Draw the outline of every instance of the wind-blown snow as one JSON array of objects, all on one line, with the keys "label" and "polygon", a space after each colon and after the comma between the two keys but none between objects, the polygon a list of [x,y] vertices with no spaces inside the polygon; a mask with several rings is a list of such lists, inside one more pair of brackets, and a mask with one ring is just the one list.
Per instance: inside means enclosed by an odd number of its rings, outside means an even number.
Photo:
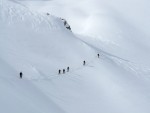
[{"label": "wind-blown snow", "polygon": [[[8,0],[0,0],[0,90],[0,112],[5,113],[101,113],[150,113],[150,63],[149,59],[150,55],[149,37],[150,35],[148,31],[149,27],[148,23],[149,19],[149,1],[145,0],[136,2],[133,0],[124,2],[124,1],[115,0],[114,2],[110,1],[96,0],[71,1],[67,0],[39,1],[36,2]],[[65,18],[71,26],[72,31],[66,29],[61,18]],[[70,67],[70,71],[65,74],[58,75],[58,70],[67,68],[68,65]],[[23,71],[23,79],[19,79],[19,72]],[[85,59],[86,63],[86,67],[82,64]],[[100,58],[97,58],[97,53],[100,53]],[[137,8],[141,6],[141,10]],[[50,12],[50,16],[46,14]]]}]

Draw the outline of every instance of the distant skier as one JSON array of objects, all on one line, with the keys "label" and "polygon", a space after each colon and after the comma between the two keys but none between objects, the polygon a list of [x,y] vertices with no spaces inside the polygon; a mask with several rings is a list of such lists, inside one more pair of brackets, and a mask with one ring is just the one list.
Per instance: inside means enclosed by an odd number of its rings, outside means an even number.
[{"label": "distant skier", "polygon": [[65,69],[63,69],[63,74],[65,74]]},{"label": "distant skier", "polygon": [[101,55],[97,54],[98,58],[99,58],[99,56]]},{"label": "distant skier", "polygon": [[68,67],[67,67],[67,71],[68,73],[70,68]]},{"label": "distant skier", "polygon": [[20,71],[20,79],[22,79],[23,75],[22,71],[21,73]]},{"label": "distant skier", "polygon": [[50,15],[48,12],[47,15]]},{"label": "distant skier", "polygon": [[60,71],[59,69],[58,74],[61,74],[61,70]]},{"label": "distant skier", "polygon": [[83,65],[87,64],[85,63],[87,62],[83,61]]}]

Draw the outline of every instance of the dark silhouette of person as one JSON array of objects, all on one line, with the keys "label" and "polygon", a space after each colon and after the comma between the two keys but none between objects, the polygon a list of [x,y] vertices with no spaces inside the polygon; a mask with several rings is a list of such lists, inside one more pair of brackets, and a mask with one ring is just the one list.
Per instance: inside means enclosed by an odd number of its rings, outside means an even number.
[{"label": "dark silhouette of person", "polygon": [[68,67],[67,67],[67,71],[68,73],[70,68]]},{"label": "dark silhouette of person", "polygon": [[63,74],[65,74],[65,69],[63,69]]},{"label": "dark silhouette of person", "polygon": [[101,55],[97,54],[98,58],[99,58],[99,56]]},{"label": "dark silhouette of person", "polygon": [[83,61],[83,65],[87,64],[85,63],[87,62]]},{"label": "dark silhouette of person", "polygon": [[47,15],[50,15],[48,12]]},{"label": "dark silhouette of person", "polygon": [[60,71],[59,69],[58,74],[61,74],[61,70]]},{"label": "dark silhouette of person", "polygon": [[23,75],[22,71],[21,73],[20,71],[20,79],[22,79]]}]

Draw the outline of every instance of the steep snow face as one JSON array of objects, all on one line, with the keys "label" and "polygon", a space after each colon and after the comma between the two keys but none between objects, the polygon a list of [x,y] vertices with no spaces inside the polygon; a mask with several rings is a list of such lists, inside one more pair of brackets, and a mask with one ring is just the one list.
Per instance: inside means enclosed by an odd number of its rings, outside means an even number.
[{"label": "steep snow face", "polygon": [[[150,27],[149,21],[150,19],[150,2],[147,0],[125,0],[127,1],[121,0],[112,0],[114,1],[106,0],[73,0],[75,1],[64,0],[58,1],[60,0],[55,0],[51,1],[47,1],[43,2],[38,1],[38,2],[33,1],[29,2],[23,2],[21,3],[25,4],[32,9],[41,12],[49,12],[54,15],[60,16],[68,20],[68,21],[71,26],[73,31],[81,35],[85,35],[86,39],[82,39],[87,41],[96,47],[126,59],[139,63],[139,64],[150,65],[149,59],[150,55],[149,51],[150,49],[149,39],[150,35],[149,31]],[[87,38],[88,35],[89,38]]]},{"label": "steep snow face", "polygon": [[[44,66],[46,61],[49,68],[53,69],[53,71],[56,71],[56,69],[64,67],[70,65],[65,63],[67,61],[74,65],[72,66],[76,66],[77,62],[72,59],[79,59],[80,62],[84,60],[83,58],[88,59],[86,58],[91,59],[88,54],[95,52],[87,46],[82,42],[77,39],[71,32],[65,28],[61,19],[50,15],[45,15],[47,14],[40,15],[36,13],[33,13],[26,8],[22,6],[14,4],[13,3],[4,1],[1,5],[2,8],[1,13],[1,19],[0,23],[1,25],[0,29],[2,34],[0,43],[1,49],[1,51],[6,54],[2,54],[3,57],[8,57],[10,54],[9,59],[16,64],[17,68],[21,69],[20,65],[24,62],[20,61],[25,58],[29,64],[25,64],[28,65],[33,65],[35,64],[33,63],[38,61],[43,62],[43,66]],[[54,64],[60,64],[60,67],[58,67]],[[17,61],[22,63],[21,64],[17,64],[16,59]],[[16,58],[12,56],[13,56],[17,54]],[[11,49],[11,53],[9,53],[10,51]],[[15,58],[15,60],[11,59]],[[52,60],[49,59],[54,59]],[[24,63],[26,62],[25,60]]]},{"label": "steep snow face", "polygon": [[[0,0],[0,52],[1,50],[0,57],[0,82],[1,80],[0,87],[1,88],[0,95],[0,101],[1,99],[0,105],[1,107],[0,112],[11,113],[43,113],[50,113],[48,112],[57,113],[65,113],[65,111],[49,97],[39,89],[40,88],[36,86],[31,82],[35,79],[48,79],[58,75],[58,69],[66,68],[67,66],[76,67],[80,64],[82,65],[82,61],[87,59],[91,59],[95,56],[89,55],[95,53],[92,49],[82,42],[77,39],[71,32],[65,28],[61,19],[53,16],[44,14],[42,15],[32,12],[27,8],[17,2],[4,0]],[[20,70],[22,71],[24,80],[22,82],[18,79]],[[73,59],[79,59],[77,60]]]},{"label": "steep snow face", "polygon": [[[138,34],[135,29],[128,23],[124,17],[118,15],[118,10],[111,7],[116,7],[113,1],[108,3],[103,1],[92,0],[73,1],[67,0],[40,1],[30,4],[30,2],[22,2],[14,0],[0,0],[0,90],[0,112],[5,113],[85,113],[149,113],[150,111],[149,105],[150,99],[150,67],[145,65],[145,64],[149,65],[149,61],[146,57],[150,54],[146,53],[148,46],[144,46],[140,40],[136,40],[136,36],[140,35],[137,39],[142,35],[139,31]],[[73,30],[81,34],[76,36],[70,31],[66,29],[62,20],[58,16],[66,19]],[[67,66],[70,66],[70,71],[65,74],[58,75],[58,69],[66,69]],[[19,72],[23,71],[23,79],[19,79]],[[40,13],[35,13],[32,9],[37,10],[37,7]],[[86,66],[82,65],[84,59],[86,62]],[[100,58],[97,58],[97,53],[100,53]],[[139,52],[143,52],[143,56],[138,54]],[[131,41],[130,36],[134,36]],[[137,58],[132,55],[138,55]],[[120,1],[115,0],[119,4]],[[46,14],[50,12],[50,16]],[[139,63],[143,61],[143,65]],[[142,59],[140,62],[139,58]],[[60,10],[63,6],[64,8]],[[57,17],[53,16],[55,14]]]}]

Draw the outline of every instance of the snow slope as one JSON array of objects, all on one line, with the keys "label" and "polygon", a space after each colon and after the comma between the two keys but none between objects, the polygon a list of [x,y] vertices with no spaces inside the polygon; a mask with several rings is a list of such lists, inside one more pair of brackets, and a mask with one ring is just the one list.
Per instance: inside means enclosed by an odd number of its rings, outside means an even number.
[{"label": "snow slope", "polygon": [[[7,113],[78,113],[129,113],[150,113],[149,103],[150,105],[150,69],[148,57],[149,44],[146,40],[149,35],[144,28],[138,32],[136,31],[137,26],[132,27],[128,22],[124,21],[122,16],[114,17],[119,14],[117,12],[111,9],[110,5],[115,6],[114,4],[96,0],[92,1],[89,0],[76,3],[76,1],[70,1],[66,0],[60,1],[55,0],[46,2],[40,1],[30,4],[30,2],[20,2],[12,0],[0,0],[0,80],[0,112]],[[66,18],[70,24],[72,28],[78,35],[74,34],[65,28],[60,17]],[[58,69],[67,68],[65,67],[70,66],[70,72],[64,74],[58,75]],[[22,80],[19,79],[18,75],[21,70],[24,75]],[[83,60],[87,62],[86,66],[81,65]],[[100,53],[100,59],[97,58],[97,53]],[[144,36],[144,40],[141,41],[141,36]],[[59,12],[62,6],[65,8]],[[38,13],[32,10],[36,10],[39,9]],[[84,21],[83,25],[79,25],[78,23],[82,23]],[[45,8],[40,4],[45,4]],[[50,11],[50,15],[45,14]],[[30,6],[36,4],[36,7]],[[91,7],[87,7],[90,3]],[[88,17],[86,21],[84,17]],[[71,12],[76,12],[75,15]],[[92,10],[89,8],[95,8]],[[57,17],[52,15],[57,15]],[[144,31],[145,33],[140,33]]]},{"label": "snow slope", "polygon": [[86,37],[93,37],[91,38],[86,38],[87,41],[88,39],[88,43],[92,43],[95,46],[99,48],[104,49],[103,50],[116,55],[128,60],[136,62],[140,64],[148,65],[149,67],[150,62],[147,60],[143,60],[145,59],[149,59],[150,55],[149,49],[150,50],[149,40],[150,34],[149,32],[150,26],[149,22],[150,18],[150,4],[149,0],[125,0],[127,1],[121,0],[81,0],[71,0],[73,1],[67,0],[54,0],[52,1],[39,1],[35,2],[35,1],[20,2],[28,6],[30,9],[35,10],[41,12],[48,12],[54,15],[60,16],[67,19],[68,21],[71,25],[73,31],[78,34],[83,35]]}]

